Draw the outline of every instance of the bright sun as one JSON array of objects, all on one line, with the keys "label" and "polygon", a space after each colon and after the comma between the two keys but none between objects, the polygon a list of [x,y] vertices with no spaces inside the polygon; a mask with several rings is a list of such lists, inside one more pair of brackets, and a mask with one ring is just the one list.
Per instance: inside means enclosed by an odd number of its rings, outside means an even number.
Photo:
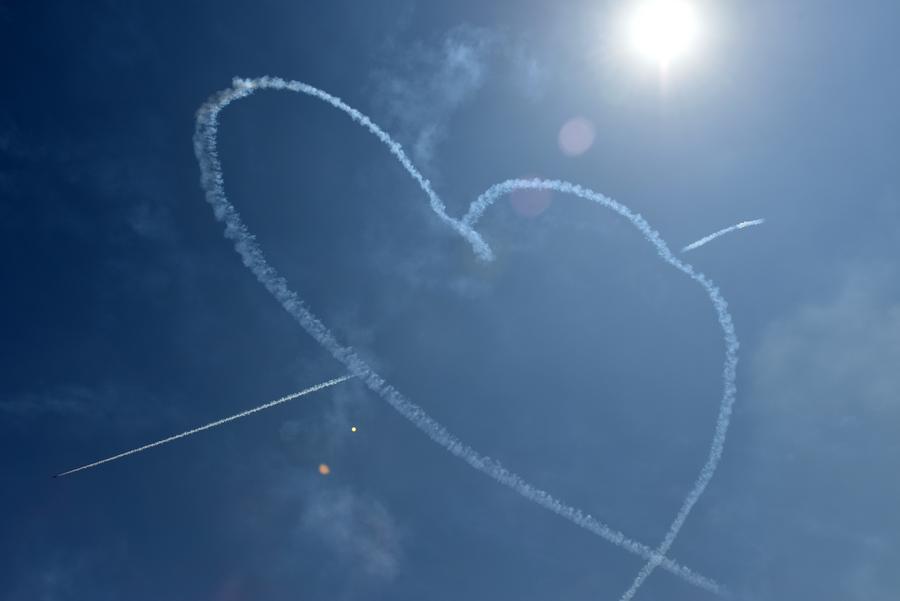
[{"label": "bright sun", "polygon": [[630,20],[630,31],[631,41],[636,50],[645,57],[658,63],[662,66],[668,66],[672,61],[681,57],[688,53],[694,44],[698,35],[699,25],[695,11],[687,2],[680,0],[648,0],[637,7]]}]

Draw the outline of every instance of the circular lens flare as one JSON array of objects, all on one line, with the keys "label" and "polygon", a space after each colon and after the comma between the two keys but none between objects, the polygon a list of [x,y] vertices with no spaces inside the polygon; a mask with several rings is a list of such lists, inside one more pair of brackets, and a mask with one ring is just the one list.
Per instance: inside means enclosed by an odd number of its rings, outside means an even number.
[{"label": "circular lens flare", "polygon": [[558,134],[558,144],[563,153],[571,157],[579,156],[591,148],[594,142],[596,133],[594,125],[591,121],[584,117],[576,117],[568,121],[563,125]]},{"label": "circular lens flare", "polygon": [[630,32],[632,44],[639,53],[647,58],[665,66],[675,59],[682,57],[691,49],[697,37],[699,26],[696,13],[690,5],[680,0],[650,0],[637,8],[630,21]]}]

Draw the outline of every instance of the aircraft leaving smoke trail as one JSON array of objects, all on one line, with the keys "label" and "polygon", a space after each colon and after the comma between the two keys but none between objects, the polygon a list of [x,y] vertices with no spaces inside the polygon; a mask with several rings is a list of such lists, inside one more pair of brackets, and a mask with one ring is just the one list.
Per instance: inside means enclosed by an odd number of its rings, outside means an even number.
[{"label": "aircraft leaving smoke trail", "polygon": [[[595,192],[570,183],[554,180],[511,180],[492,187],[475,201],[463,220],[456,220],[446,214],[444,205],[395,141],[367,117],[338,98],[307,84],[273,77],[262,77],[257,79],[234,79],[233,87],[215,94],[198,109],[194,139],[195,152],[201,171],[201,183],[216,218],[225,224],[225,236],[232,241],[244,264],[283,307],[315,339],[353,374],[435,442],[473,467],[528,499],[616,545],[645,559],[647,563],[623,598],[628,599],[654,569],[659,566],[712,593],[725,594],[720,585],[665,556],[692,508],[712,477],[722,453],[736,391],[735,382],[738,343],[727,304],[711,280],[674,256],[660,236],[642,217],[621,204]],[[491,249],[472,227],[487,207],[502,195],[523,188],[552,189],[594,201],[628,219],[657,250],[662,259],[700,284],[711,299],[724,335],[726,356],[723,371],[723,392],[715,431],[707,460],[664,539],[656,550],[642,544],[532,485],[505,468],[496,460],[480,454],[458,439],[370,368],[352,347],[341,345],[327,327],[315,316],[266,259],[260,247],[225,194],[223,174],[217,151],[218,114],[232,102],[246,97],[259,89],[288,90],[317,98],[341,110],[381,140],[426,193],[436,214],[469,241],[478,256],[488,261],[493,257]]]},{"label": "aircraft leaving smoke trail", "polygon": [[756,220],[745,221],[718,231],[702,238],[686,246],[682,250],[682,252],[687,252],[700,247],[717,238],[736,230],[743,229],[747,227],[759,225],[763,224],[766,220],[762,219],[754,219]]},{"label": "aircraft leaving smoke trail", "polygon": [[169,437],[110,457],[63,472],[53,477],[61,477],[85,470],[163,445],[195,434],[253,414],[275,406],[332,386],[350,379],[355,376],[348,375],[327,381],[245,411]]}]

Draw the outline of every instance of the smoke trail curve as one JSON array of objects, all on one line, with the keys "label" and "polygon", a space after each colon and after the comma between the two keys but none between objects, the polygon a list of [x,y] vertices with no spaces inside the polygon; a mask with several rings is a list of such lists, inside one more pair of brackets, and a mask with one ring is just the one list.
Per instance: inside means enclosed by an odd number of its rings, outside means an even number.
[{"label": "smoke trail curve", "polygon": [[763,219],[756,219],[754,220],[744,221],[729,227],[723,229],[706,236],[686,246],[682,250],[682,252],[688,252],[700,247],[717,238],[737,230],[749,227],[763,224],[766,221]]},{"label": "smoke trail curve", "polygon": [[[397,411],[438,444],[476,469],[535,503],[647,561],[632,588],[636,589],[658,565],[695,585],[713,593],[725,594],[721,585],[665,556],[688,514],[713,475],[723,447],[735,393],[734,384],[738,344],[726,303],[710,280],[674,257],[658,233],[641,217],[615,201],[577,185],[554,180],[512,180],[492,187],[475,201],[463,221],[455,220],[446,214],[444,205],[395,141],[367,117],[330,94],[304,83],[271,77],[235,79],[232,87],[215,94],[197,111],[194,147],[201,173],[201,183],[216,218],[225,224],[225,237],[232,241],[244,264],[283,307],[323,347]],[[697,481],[660,546],[656,550],[634,540],[576,508],[564,503],[503,467],[497,460],[480,454],[458,439],[370,368],[351,347],[342,345],[266,260],[260,247],[225,194],[224,179],[217,149],[218,115],[231,102],[249,96],[258,89],[288,90],[317,98],[346,113],[381,140],[426,193],[436,214],[469,241],[478,256],[488,261],[493,257],[491,249],[471,227],[497,197],[522,187],[555,189],[593,200],[627,218],[656,248],[663,259],[702,285],[712,300],[725,335],[726,357],[724,372],[725,387],[710,455]]]},{"label": "smoke trail curve", "polygon": [[347,375],[327,381],[291,394],[239,413],[189,430],[118,454],[104,459],[57,474],[53,477],[61,477],[85,470],[163,445],[227,423],[321,390],[351,379],[353,375]]},{"label": "smoke trail curve", "polygon": [[699,500],[715,473],[723,452],[731,415],[736,397],[736,377],[738,341],[731,317],[727,309],[727,303],[711,280],[688,264],[675,257],[666,243],[644,218],[620,203],[596,192],[565,181],[536,179],[530,180],[506,180],[491,187],[474,201],[462,221],[467,225],[474,226],[489,206],[502,196],[523,189],[549,190],[574,195],[584,199],[593,201],[617,213],[632,223],[655,248],[661,259],[686,275],[704,288],[714,307],[724,337],[726,354],[723,369],[723,390],[715,430],[706,461],[663,540],[656,549],[657,555],[649,559],[636,577],[632,585],[621,597],[621,601],[629,601],[649,575],[659,566],[658,558],[665,555],[672,545],[695,504]]}]

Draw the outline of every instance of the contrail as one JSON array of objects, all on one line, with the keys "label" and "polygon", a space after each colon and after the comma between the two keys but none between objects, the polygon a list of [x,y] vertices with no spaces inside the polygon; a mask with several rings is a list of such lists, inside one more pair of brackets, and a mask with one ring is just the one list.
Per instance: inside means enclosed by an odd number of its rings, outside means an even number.
[{"label": "contrail", "polygon": [[245,411],[192,429],[146,445],[88,464],[57,474],[53,477],[61,477],[92,468],[175,441],[247,416],[335,385],[355,377],[348,375],[324,382]]},{"label": "contrail", "polygon": [[[398,143],[364,115],[330,94],[304,83],[271,77],[256,79],[235,79],[232,87],[215,94],[198,109],[194,139],[194,147],[201,173],[201,183],[216,218],[225,224],[225,237],[230,239],[245,265],[291,316],[323,347],[397,411],[438,444],[476,469],[535,503],[647,561],[623,599],[629,599],[648,575],[659,566],[712,593],[726,594],[720,585],[665,556],[692,508],[700,497],[714,473],[722,453],[736,391],[735,384],[738,342],[726,303],[711,280],[674,256],[662,238],[642,217],[616,201],[578,185],[556,180],[510,180],[494,186],[477,198],[462,221],[446,215],[444,204],[413,165]],[[532,485],[491,458],[480,454],[457,438],[375,372],[351,347],[342,345],[266,260],[260,247],[225,194],[223,174],[217,151],[218,114],[232,102],[250,95],[258,89],[288,90],[317,98],[341,110],[381,140],[425,192],[435,213],[469,242],[478,256],[488,261],[493,257],[490,247],[472,227],[490,204],[503,195],[522,188],[555,190],[588,199],[614,211],[631,222],[656,249],[662,259],[701,285],[711,300],[724,335],[725,359],[723,370],[723,392],[715,431],[708,456],[692,489],[686,498],[662,542],[654,549],[633,539]]]},{"label": "contrail", "polygon": [[756,220],[744,221],[732,226],[720,230],[702,238],[686,246],[682,250],[682,252],[687,252],[700,247],[717,238],[737,230],[752,226],[760,225],[764,223],[765,219],[754,219]]}]

